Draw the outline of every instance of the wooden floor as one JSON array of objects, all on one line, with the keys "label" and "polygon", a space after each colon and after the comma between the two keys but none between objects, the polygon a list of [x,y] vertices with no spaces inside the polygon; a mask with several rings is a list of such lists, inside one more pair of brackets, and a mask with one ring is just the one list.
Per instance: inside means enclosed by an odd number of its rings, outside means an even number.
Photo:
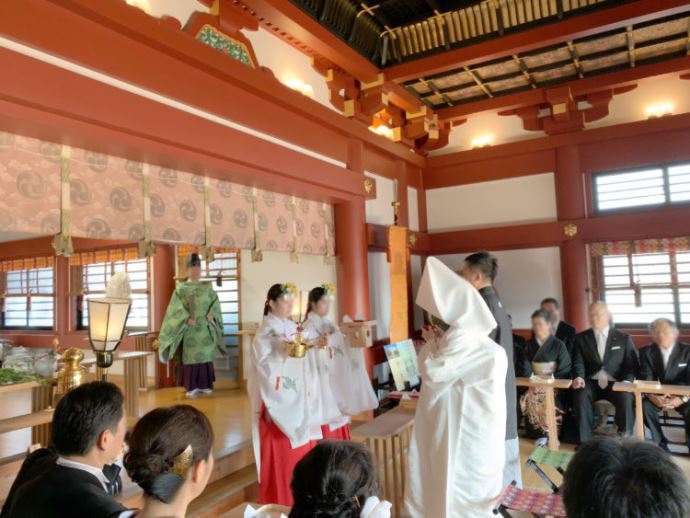
[{"label": "wooden floor", "polygon": [[[167,406],[177,404],[189,404],[203,411],[212,422],[215,434],[214,454],[218,458],[246,448],[251,444],[250,406],[248,398],[244,392],[230,388],[226,380],[220,380],[216,390],[212,396],[189,400],[184,398],[184,391],[180,388],[153,390],[141,394],[141,416],[149,410],[159,406]],[[16,455],[25,453],[31,438],[28,429],[0,435],[0,458]],[[4,395],[0,405],[0,418],[21,414],[30,411],[30,396],[27,392]],[[535,445],[533,440],[522,438],[520,442],[524,487],[545,490],[545,485],[532,470],[525,468],[525,462]],[[686,474],[690,477],[690,456],[674,456],[674,460],[679,464]],[[0,480],[0,494],[6,494],[7,488],[1,487],[9,483]],[[555,470],[549,473],[555,481],[560,481],[560,476]],[[561,448],[571,450],[573,446],[565,444]],[[120,383],[115,376],[113,382]]]}]

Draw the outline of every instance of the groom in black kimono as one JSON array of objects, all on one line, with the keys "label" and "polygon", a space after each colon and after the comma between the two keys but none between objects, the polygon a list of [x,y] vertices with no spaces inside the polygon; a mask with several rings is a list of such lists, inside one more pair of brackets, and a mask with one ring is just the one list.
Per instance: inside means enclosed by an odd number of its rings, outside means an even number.
[{"label": "groom in black kimono", "polygon": [[29,455],[23,464],[11,488],[0,514],[0,518],[88,518],[117,518],[131,514],[111,496],[113,481],[104,471],[104,466],[108,465],[122,453],[126,426],[123,394],[117,386],[106,382],[94,382],[79,386],[66,394],[56,406],[52,423],[52,447],[39,449]]}]

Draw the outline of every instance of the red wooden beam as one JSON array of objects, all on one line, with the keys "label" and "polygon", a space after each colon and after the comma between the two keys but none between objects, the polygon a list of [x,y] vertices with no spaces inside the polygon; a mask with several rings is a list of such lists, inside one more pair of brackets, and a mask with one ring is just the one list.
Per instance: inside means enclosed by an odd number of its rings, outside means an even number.
[{"label": "red wooden beam", "polygon": [[318,54],[333,62],[357,79],[368,82],[373,82],[377,77],[379,69],[365,57],[346,44],[343,40],[336,36],[299,8],[287,0],[245,0],[242,2],[255,11],[265,26],[267,22],[274,26],[276,31],[284,32],[308,46]]},{"label": "red wooden beam", "polygon": [[663,17],[690,11],[690,4],[685,0],[638,0],[613,7],[602,9],[558,22],[541,25],[534,28],[501,37],[492,38],[486,41],[393,66],[384,71],[387,79],[403,82],[418,78],[449,71],[457,68],[459,63],[468,66],[510,55],[517,54],[579,38],[585,37]]},{"label": "red wooden beam", "polygon": [[532,175],[555,170],[555,148],[573,144],[580,146],[583,172],[590,172],[677,160],[690,160],[690,148],[686,145],[690,135],[690,113],[680,114],[552,136],[542,137],[482,148],[428,157],[423,179],[425,189],[439,188],[485,181]]},{"label": "red wooden beam", "polygon": [[283,85],[269,74],[246,66],[197,41],[187,33],[172,28],[119,0],[6,0],[0,3],[0,34],[14,40],[177,100],[343,162],[346,156],[344,138],[354,137],[363,140],[367,146],[377,148],[392,156],[423,165],[423,159],[401,146],[370,133],[367,128],[342,116]]},{"label": "red wooden beam", "polygon": [[[429,254],[438,255],[461,253],[479,249],[496,250],[507,250],[559,246],[570,239],[580,239],[590,243],[599,241],[622,240],[633,240],[682,236],[690,234],[690,207],[684,207],[661,209],[622,214],[602,215],[571,221],[530,224],[429,234],[430,246]],[[564,228],[567,223],[574,223],[578,228],[577,234],[572,238],[565,235]]]},{"label": "red wooden beam", "polygon": [[[562,83],[559,87],[569,87],[575,97],[611,88],[627,87],[633,85],[638,81],[650,77],[673,76],[690,71],[690,56],[682,57],[645,65],[638,66],[628,69]],[[530,106],[545,104],[547,88],[535,89],[468,103],[442,109],[437,111],[439,119],[452,121],[465,119],[470,116],[486,112],[505,111]],[[688,5],[690,11],[690,3]]]}]

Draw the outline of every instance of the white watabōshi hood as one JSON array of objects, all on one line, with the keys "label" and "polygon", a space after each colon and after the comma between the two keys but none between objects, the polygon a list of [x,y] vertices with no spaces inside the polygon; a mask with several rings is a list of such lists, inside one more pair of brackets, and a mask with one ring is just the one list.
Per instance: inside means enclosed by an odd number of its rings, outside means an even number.
[{"label": "white watab\u014dshi hood", "polygon": [[417,295],[416,302],[420,307],[451,326],[469,334],[488,335],[497,325],[496,321],[479,293],[473,286],[434,257],[428,257]]}]

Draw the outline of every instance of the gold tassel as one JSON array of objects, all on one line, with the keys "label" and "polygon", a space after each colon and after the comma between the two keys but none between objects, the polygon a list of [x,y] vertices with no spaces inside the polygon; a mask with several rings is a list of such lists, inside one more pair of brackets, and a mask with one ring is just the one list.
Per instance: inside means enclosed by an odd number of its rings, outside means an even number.
[{"label": "gold tassel", "polygon": [[63,145],[61,156],[61,202],[60,233],[55,236],[53,243],[56,255],[61,255],[67,257],[71,257],[74,252],[70,232],[71,223],[70,210],[70,160],[71,152],[69,146]]},{"label": "gold tassel", "polygon": [[254,248],[252,251],[252,262],[263,262],[263,254],[260,248],[260,239],[258,219],[259,219],[258,210],[258,206],[256,192],[254,192],[252,199],[253,211],[254,233],[255,242],[254,244]]},{"label": "gold tassel", "polygon": [[150,187],[149,164],[145,163],[143,165],[143,181],[142,179],[143,189],[144,215],[144,238],[138,243],[139,257],[152,257],[155,253],[155,246],[152,240],[151,233],[151,217],[150,194]]},{"label": "gold tassel", "polygon": [[295,264],[299,264],[298,245],[297,227],[296,212],[296,206],[294,197],[290,206],[291,208],[292,221],[293,239],[292,250],[290,254],[290,259],[291,263]]}]

